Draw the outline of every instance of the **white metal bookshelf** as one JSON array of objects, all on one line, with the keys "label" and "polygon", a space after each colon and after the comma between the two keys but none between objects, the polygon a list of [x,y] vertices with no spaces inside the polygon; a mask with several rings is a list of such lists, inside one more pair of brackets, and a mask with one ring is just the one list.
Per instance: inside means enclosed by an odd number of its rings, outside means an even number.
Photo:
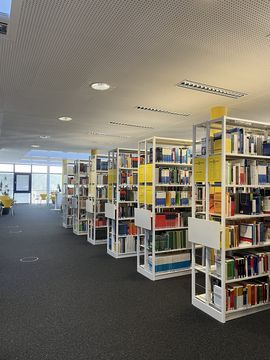
[{"label": "white metal bookshelf", "polygon": [[63,160],[63,172],[62,193],[62,202],[63,220],[62,224],[64,228],[72,228],[73,226],[72,205],[72,197],[74,194],[74,163],[73,161]]},{"label": "white metal bookshelf", "polygon": [[[268,130],[270,130],[270,124],[224,116],[218,119],[204,122],[193,126],[193,172],[192,195],[192,216],[189,220],[189,239],[192,243],[192,304],[217,320],[223,322],[258,312],[263,310],[270,309],[269,296],[270,252],[270,215],[269,211],[270,191],[270,159]],[[198,249],[198,244],[203,247]]]},{"label": "white metal bookshelf", "polygon": [[87,238],[88,242],[94,245],[103,244],[107,244],[107,220],[105,216],[105,203],[107,202],[108,186],[108,155],[99,155],[95,154],[89,162],[89,190],[88,198],[86,206],[88,215],[88,231]]},{"label": "white metal bookshelf", "polygon": [[88,197],[88,168],[89,164],[88,161],[76,160],[74,163],[75,187],[75,194],[72,198],[73,216],[73,230],[74,234],[79,235],[87,235],[87,229],[88,223],[86,209],[86,201]]},{"label": "white metal bookshelf", "polygon": [[153,137],[139,142],[139,158],[138,207],[135,214],[135,223],[138,227],[140,233],[144,235],[141,240],[137,245],[137,271],[151,280],[156,280],[190,274],[191,270],[191,245],[188,241],[187,226],[188,216],[191,216],[191,172],[192,168],[191,161],[191,140],[157,137]]},{"label": "white metal bookshelf", "polygon": [[108,221],[107,253],[115,258],[131,257],[136,256],[136,252],[137,242],[140,237],[137,233],[136,225],[134,224],[135,216],[134,212],[137,205],[137,198],[138,158],[138,151],[134,149],[118,148],[108,152],[108,201],[105,206],[105,215]]}]

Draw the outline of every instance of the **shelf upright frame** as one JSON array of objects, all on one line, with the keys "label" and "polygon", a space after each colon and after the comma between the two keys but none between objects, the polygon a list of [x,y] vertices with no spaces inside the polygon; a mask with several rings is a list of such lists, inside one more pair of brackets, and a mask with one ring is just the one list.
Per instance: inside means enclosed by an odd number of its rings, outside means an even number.
[{"label": "shelf upright frame", "polygon": [[[107,243],[107,238],[108,234],[107,229],[107,219],[106,222],[106,227],[105,225],[100,228],[96,226],[96,221],[98,217],[102,214],[97,211],[97,204],[100,200],[106,202],[108,199],[108,188],[106,190],[107,196],[101,200],[99,199],[98,194],[98,188],[104,186],[108,187],[108,184],[98,184],[98,175],[103,174],[108,175],[108,171],[102,170],[97,168],[98,159],[101,162],[108,162],[108,155],[102,155],[96,154],[89,158],[89,181],[88,198],[91,203],[91,214],[89,211],[88,214],[87,241],[93,245],[99,245]],[[106,229],[106,236],[101,239],[97,239],[97,234],[100,230]],[[105,217],[105,210],[104,212],[104,219]]]},{"label": "shelf upright frame", "polygon": [[[134,218],[128,218],[130,217],[122,218],[119,217],[119,205],[121,204],[120,195],[120,188],[122,184],[120,184],[120,172],[124,169],[120,165],[120,159],[122,154],[137,155],[138,149],[122,148],[117,148],[108,152],[108,180],[109,178],[109,170],[115,170],[116,178],[112,180],[112,184],[108,184],[108,203],[111,207],[109,211],[105,210],[107,218],[108,235],[107,238],[107,253],[116,259],[130,257],[135,257],[137,254],[137,243],[135,249],[131,252],[126,252],[124,253],[120,252],[120,237],[124,238],[129,235],[123,236],[119,234],[119,226],[122,221],[129,221],[134,222]],[[132,168],[127,168],[127,171],[137,172],[139,169],[131,167]],[[134,235],[130,235],[131,236],[135,237],[138,243],[139,239],[138,233]],[[138,190],[137,184],[130,185],[134,189],[135,186]],[[109,188],[111,185],[111,199],[109,195],[110,193]],[[128,188],[129,185],[125,184]],[[115,234],[113,230],[113,229],[115,229]],[[112,211],[112,206],[114,207]]]},{"label": "shelf upright frame", "polygon": [[[162,162],[159,164],[156,157],[156,151],[157,145],[166,145],[171,147],[175,146],[184,147],[192,147],[192,140],[157,137],[155,136],[138,142],[138,156],[141,160],[141,155],[145,154],[144,169],[143,167],[144,181],[140,182],[140,169],[139,167],[138,186],[138,209],[137,214],[135,217],[135,223],[138,228],[138,234],[144,232],[144,237],[143,252],[141,249],[142,245],[138,242],[137,247],[137,271],[149,279],[153,281],[179,276],[191,274],[191,266],[184,269],[156,272],[156,229],[156,214],[158,210],[156,206],[156,191],[162,184],[157,184],[156,171],[156,166],[162,166]],[[147,165],[152,164],[151,198],[152,204],[147,203],[147,189],[150,185],[147,181]],[[151,218],[151,231],[150,228],[143,227],[142,222],[145,213],[148,218]],[[174,249],[163,252],[169,253],[180,252],[184,250],[192,251],[191,247],[180,249]],[[153,149],[152,154],[152,163],[148,162],[149,145]],[[170,163],[163,162],[163,166],[181,166],[181,163]],[[151,232],[152,246],[152,250],[148,249],[148,238]],[[143,202],[140,201],[141,187],[143,185]],[[152,258],[152,269],[149,268],[149,259],[150,253]],[[185,185],[184,187],[192,189],[192,185]],[[176,184],[168,185],[173,188]],[[172,206],[168,208],[177,208],[177,206]],[[183,167],[187,167],[187,164],[183,164]],[[189,208],[189,206],[182,206],[185,208]],[[177,228],[180,231],[185,230]],[[191,164],[189,168],[191,170]],[[171,230],[175,230],[173,227]],[[171,229],[167,229],[168,232]]]},{"label": "shelf upright frame", "polygon": [[[62,200],[62,210],[63,212],[62,217],[63,219],[62,224],[64,228],[68,229],[72,229],[73,227],[72,205],[71,202],[72,195],[68,194],[68,189],[73,186],[73,194],[74,192],[74,171],[70,172],[69,171],[70,167],[74,167],[74,161],[68,160],[63,160],[63,172],[62,191],[63,195]],[[69,184],[69,178],[73,178],[73,184]]]},{"label": "shelf upright frame", "polygon": [[[221,269],[220,276],[214,273],[210,262],[210,252],[213,247],[209,245],[203,246],[202,253],[205,258],[206,264],[199,269],[196,265],[196,249],[201,240],[198,237],[198,242],[192,240],[192,304],[198,308],[222,323],[261,311],[270,309],[270,304],[269,302],[248,306],[234,310],[226,310],[226,284],[240,282],[242,278],[237,278],[230,280],[226,280],[226,251],[233,251],[237,250],[270,246],[268,242],[255,245],[242,247],[238,246],[231,249],[226,249],[226,227],[227,221],[238,221],[242,219],[251,219],[269,217],[270,215],[264,214],[227,216],[226,209],[226,195],[227,187],[232,188],[235,192],[237,185],[226,185],[226,164],[229,159],[258,159],[270,161],[270,156],[251,154],[246,154],[245,141],[243,141],[243,154],[235,153],[227,153],[226,144],[227,129],[235,127],[241,127],[251,132],[252,129],[257,130],[261,133],[265,130],[269,129],[269,124],[255,121],[225,116],[220,118],[200,123],[193,126],[193,150],[194,158],[196,155],[197,133],[198,128],[205,130],[206,143],[205,166],[205,222],[211,220],[210,215],[215,217],[216,215],[210,214],[209,207],[210,186],[217,186],[209,183],[208,168],[210,154],[209,149],[210,132],[212,129],[221,131],[221,150],[220,154],[221,160],[221,185],[220,183],[221,198],[220,229],[216,236],[216,240],[219,241],[219,248],[214,248],[220,253]],[[221,304],[219,309],[212,301],[213,295],[211,293],[211,277],[220,280],[220,292]],[[205,294],[196,295],[196,275],[200,272],[205,273]],[[197,214],[202,214],[196,212],[196,189],[199,185],[195,181],[195,177],[193,177],[192,184],[192,219],[196,218]],[[241,186],[245,191],[249,188],[256,187],[256,186],[242,184]],[[258,275],[248,277],[249,280],[258,278]],[[195,166],[195,161],[193,161],[193,175],[196,171]],[[259,276],[267,276],[269,279],[269,274],[259,274]],[[257,187],[267,188],[267,185]],[[193,230],[189,227],[190,232]],[[203,158],[203,155],[198,156]]]},{"label": "shelf upright frame", "polygon": [[[84,199],[86,200],[88,197],[88,195],[80,195],[80,189],[82,185],[85,189],[88,189],[88,170],[87,172],[82,174],[80,171],[80,166],[81,164],[85,164],[89,165],[88,161],[86,160],[76,160],[74,163],[74,168],[77,168],[77,172],[76,174],[74,170],[75,180],[75,193],[73,199],[73,233],[77,235],[87,235],[87,222],[86,211],[85,212],[85,218],[83,219],[80,218],[81,213],[81,209],[82,210],[87,210],[82,208],[81,205],[81,200]],[[80,223],[85,223],[85,230],[80,230]],[[87,180],[86,184],[81,184],[81,178],[87,178]]]}]

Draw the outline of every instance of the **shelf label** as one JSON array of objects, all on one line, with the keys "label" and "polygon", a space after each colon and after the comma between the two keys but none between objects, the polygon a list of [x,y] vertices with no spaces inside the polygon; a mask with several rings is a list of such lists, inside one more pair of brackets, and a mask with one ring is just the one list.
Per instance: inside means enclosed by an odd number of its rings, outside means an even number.
[{"label": "shelf label", "polygon": [[222,162],[221,159],[222,159],[220,155],[213,155],[208,157],[208,180],[210,183],[221,182],[221,166]]}]

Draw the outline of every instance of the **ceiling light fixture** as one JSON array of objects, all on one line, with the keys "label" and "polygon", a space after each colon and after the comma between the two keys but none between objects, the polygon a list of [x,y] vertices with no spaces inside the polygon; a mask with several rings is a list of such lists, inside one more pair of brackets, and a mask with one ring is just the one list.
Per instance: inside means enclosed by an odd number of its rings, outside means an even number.
[{"label": "ceiling light fixture", "polygon": [[43,139],[48,139],[51,137],[48,135],[40,135],[40,138]]},{"label": "ceiling light fixture", "polygon": [[33,148],[39,148],[40,146],[41,145],[34,144],[30,146]]},{"label": "ceiling light fixture", "polygon": [[141,110],[156,112],[165,114],[178,116],[182,116],[186,117],[192,115],[189,113],[179,113],[166,110],[149,107],[141,106],[136,106],[136,109]]},{"label": "ceiling light fixture", "polygon": [[111,121],[108,123],[112,125],[125,126],[139,128],[149,129],[153,129],[155,128],[151,126],[141,125],[131,124],[118,122],[114,121]]},{"label": "ceiling light fixture", "polygon": [[63,117],[59,117],[58,120],[66,122],[71,121],[72,121],[72,118],[67,116],[61,116]]},{"label": "ceiling light fixture", "polygon": [[91,88],[95,90],[101,91],[105,91],[110,89],[110,85],[106,83],[101,82],[98,82],[90,84]]},{"label": "ceiling light fixture", "polygon": [[213,94],[227,97],[237,99],[247,95],[247,93],[245,93],[228,89],[218,87],[188,80],[184,80],[179,83],[176,86],[198,91],[209,93]]}]

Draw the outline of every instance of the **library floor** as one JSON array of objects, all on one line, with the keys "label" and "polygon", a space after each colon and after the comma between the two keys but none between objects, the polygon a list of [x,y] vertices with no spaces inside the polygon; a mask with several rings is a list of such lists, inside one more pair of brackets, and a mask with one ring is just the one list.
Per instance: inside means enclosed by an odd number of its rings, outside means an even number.
[{"label": "library floor", "polygon": [[[116,260],[105,254],[105,246],[94,247],[88,244],[85,238],[73,235],[72,231],[62,228],[60,214],[50,210],[45,206],[17,206],[15,217],[7,216],[0,217],[0,310],[1,314],[0,327],[0,360],[40,360],[45,359],[54,360],[149,359],[153,360],[198,359],[245,359],[252,358],[265,360],[270,358],[270,313],[263,312],[222,325],[190,305],[190,277],[178,278],[154,282],[146,279],[136,273],[136,263],[135,258]],[[21,257],[37,256],[39,260],[31,263],[21,262]]]}]

